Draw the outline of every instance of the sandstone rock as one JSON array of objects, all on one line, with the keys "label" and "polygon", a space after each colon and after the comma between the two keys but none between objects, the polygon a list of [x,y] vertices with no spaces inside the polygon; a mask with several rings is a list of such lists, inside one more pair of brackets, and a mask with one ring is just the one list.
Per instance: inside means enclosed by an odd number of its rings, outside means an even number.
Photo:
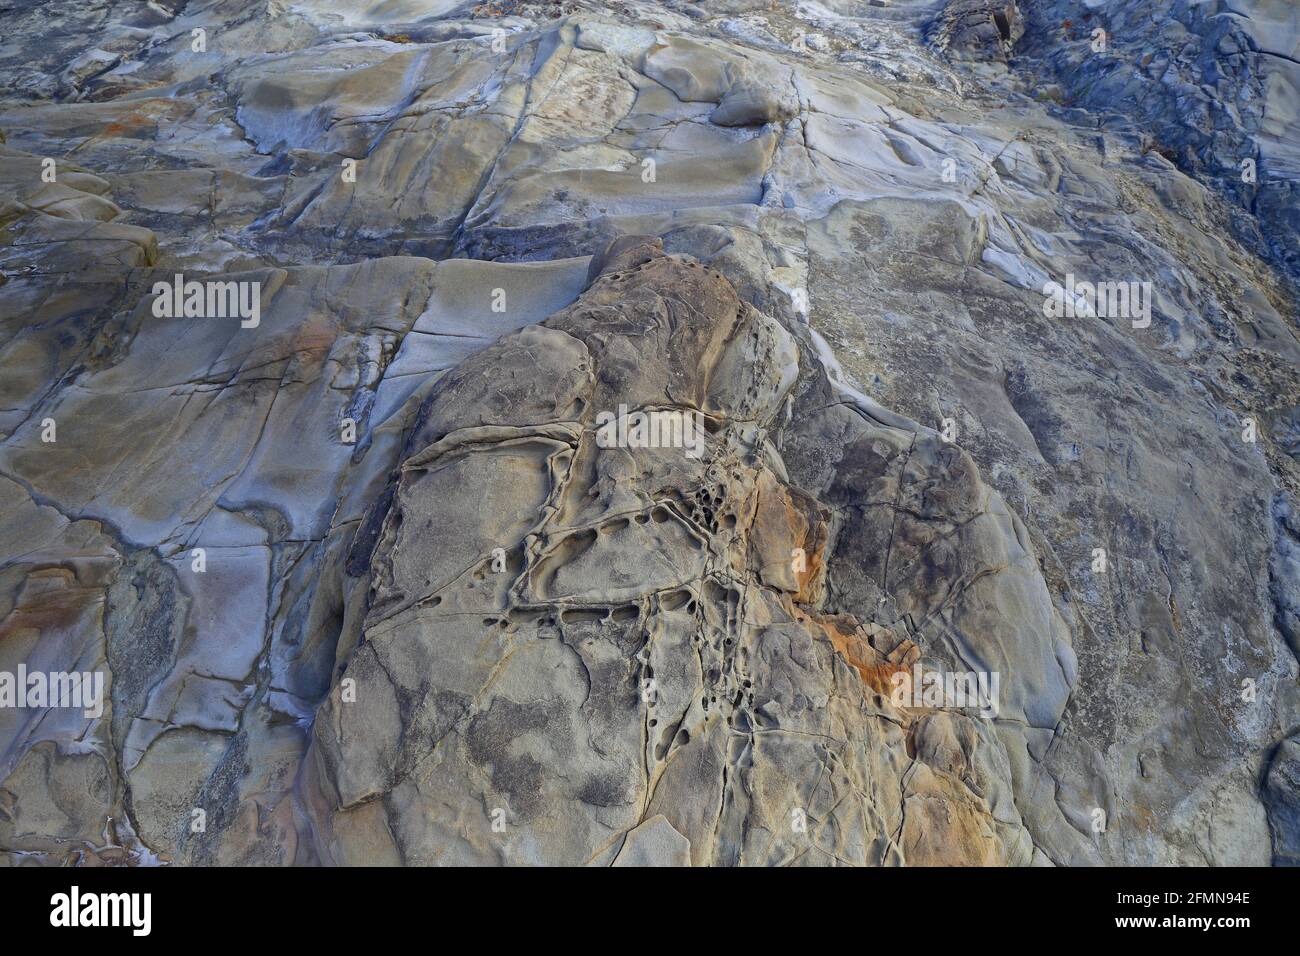
[{"label": "sandstone rock", "polygon": [[932,42],[946,53],[961,58],[1006,60],[1015,44],[1025,32],[1016,0],[949,0],[929,29]]},{"label": "sandstone rock", "polygon": [[[1295,289],[1295,21],[1288,4],[989,2],[500,3],[110,3],[12,5],[0,14],[0,668],[103,674],[103,713],[40,704],[0,707],[0,864],[1159,865],[1295,863],[1300,602],[1300,357]],[[156,311],[176,275],[257,291],[258,320]],[[1119,284],[1112,309],[1081,302],[1080,284]]]},{"label": "sandstone rock", "polygon": [[674,829],[662,815],[657,815],[628,833],[626,842],[613,862],[612,866],[690,866],[690,843]]}]

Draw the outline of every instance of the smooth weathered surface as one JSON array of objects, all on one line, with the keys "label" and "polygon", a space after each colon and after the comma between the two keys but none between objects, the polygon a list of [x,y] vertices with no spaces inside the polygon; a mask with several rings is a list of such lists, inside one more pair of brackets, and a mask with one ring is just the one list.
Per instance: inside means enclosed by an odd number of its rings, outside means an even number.
[{"label": "smooth weathered surface", "polygon": [[[1300,625],[1300,391],[1294,291],[1293,65],[1290,8],[1260,2],[1234,14],[1176,2],[1182,41],[1156,96],[1141,93],[1160,55],[1133,3],[1089,3],[1124,54],[1094,58],[1086,23],[1047,30],[1061,3],[504,3],[478,17],[460,3],[227,3],[22,5],[0,14],[0,369],[0,669],[102,670],[112,695],[100,719],[62,708],[0,708],[0,860],[5,863],[1188,864],[1295,862]],[[261,283],[261,320],[156,317],[151,287],[176,275]],[[998,673],[998,713],[891,701],[892,675],[912,670]],[[621,408],[706,420],[701,453],[597,443],[598,416]],[[1120,315],[1049,316],[1045,284],[1149,281],[1150,325]],[[1228,175],[1246,153],[1259,159],[1256,189]]]}]

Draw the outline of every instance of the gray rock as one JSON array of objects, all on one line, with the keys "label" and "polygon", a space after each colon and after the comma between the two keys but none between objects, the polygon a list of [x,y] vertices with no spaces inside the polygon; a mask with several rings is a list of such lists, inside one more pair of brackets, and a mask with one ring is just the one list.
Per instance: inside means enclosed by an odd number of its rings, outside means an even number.
[{"label": "gray rock", "polygon": [[[1170,865],[1296,862],[1300,494],[1295,266],[1295,17],[1289,4],[970,2],[501,3],[109,3],[8,5],[0,20],[0,669],[103,673],[104,709],[0,706],[0,864]],[[259,318],[159,314],[154,284],[184,280],[257,284]],[[1111,286],[1093,303],[1078,283]]]},{"label": "gray rock", "polygon": [[980,60],[1006,60],[1016,43],[1024,33],[1022,18],[1015,0],[949,0],[928,28],[930,41],[950,56]]},{"label": "gray rock", "polygon": [[625,843],[612,865],[621,867],[670,866],[690,866],[690,844],[661,814],[641,824],[628,833]]}]

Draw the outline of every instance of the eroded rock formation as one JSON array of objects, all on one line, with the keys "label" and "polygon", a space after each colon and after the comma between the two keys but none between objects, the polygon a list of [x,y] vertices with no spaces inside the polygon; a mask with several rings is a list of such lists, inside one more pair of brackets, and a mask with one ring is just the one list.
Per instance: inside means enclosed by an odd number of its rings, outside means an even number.
[{"label": "eroded rock formation", "polygon": [[[838,405],[815,363],[799,376],[799,347],[781,326],[739,299],[722,275],[692,262],[643,253],[644,245],[610,258],[594,285],[569,308],[476,354],[438,385],[416,423],[374,553],[370,610],[346,673],[357,681],[355,704],[337,686],[318,714],[308,769],[329,861],[479,862],[610,862],[625,853],[670,857],[683,845],[694,863],[1029,863],[1035,851],[1007,785],[1035,729],[1051,736],[1075,678],[1074,655],[1019,522],[962,453],[935,436],[872,420],[869,410]],[[949,712],[914,712],[890,704],[892,673],[908,670],[919,654],[905,627],[822,612],[832,556],[892,599],[899,617],[928,622],[956,658],[1016,677],[1000,701],[1010,748],[980,720]],[[695,458],[678,447],[602,447],[592,421],[598,409],[702,416],[705,436]],[[824,500],[793,486],[774,437],[844,449],[817,487]],[[496,807],[514,817],[504,839],[491,829]],[[432,534],[434,515],[454,522],[448,536]],[[495,571],[490,554],[497,547],[508,556]],[[964,633],[993,638],[970,648]]]},{"label": "eroded rock formation", "polygon": [[[1295,211],[1282,57],[1217,47],[1244,88],[1271,84],[1272,98],[1242,111],[1221,88],[1212,111],[1263,159],[1258,192],[1228,187],[1193,121],[1183,157],[1153,141],[1148,97],[1100,120],[1086,31],[1042,32],[1057,3],[694,3],[218,2],[14,6],[0,14],[0,322],[0,670],[106,674],[102,714],[51,706],[0,707],[0,862],[21,864],[919,864],[1294,863],[1297,856],[1300,356],[1285,230]],[[993,706],[898,697],[900,675],[997,675]],[[185,313],[184,281],[256,291],[258,315]],[[1122,313],[1075,306],[1074,281],[1136,283]],[[1196,37],[1259,36],[1274,7],[1257,3],[1260,21]],[[626,437],[652,420],[655,441]]]}]

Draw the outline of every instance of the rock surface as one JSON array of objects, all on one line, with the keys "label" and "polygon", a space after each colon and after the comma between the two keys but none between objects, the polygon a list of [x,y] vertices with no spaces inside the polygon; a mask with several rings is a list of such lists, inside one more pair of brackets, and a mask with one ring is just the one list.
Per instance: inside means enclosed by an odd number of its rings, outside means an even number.
[{"label": "rock surface", "polygon": [[[1300,389],[1297,305],[1296,20],[1288,3],[1150,5],[1116,0],[725,2],[101,2],[53,7],[23,0],[0,15],[0,670],[104,674],[103,709],[0,705],[0,864],[289,864],[901,865],[1294,864],[1300,859]],[[175,277],[256,291],[257,316],[166,309]],[[899,696],[900,680],[988,677],[991,698]],[[1077,283],[1124,283],[1125,298],[1090,304]],[[1107,32],[1109,54],[1092,52],[1092,22]]]}]

